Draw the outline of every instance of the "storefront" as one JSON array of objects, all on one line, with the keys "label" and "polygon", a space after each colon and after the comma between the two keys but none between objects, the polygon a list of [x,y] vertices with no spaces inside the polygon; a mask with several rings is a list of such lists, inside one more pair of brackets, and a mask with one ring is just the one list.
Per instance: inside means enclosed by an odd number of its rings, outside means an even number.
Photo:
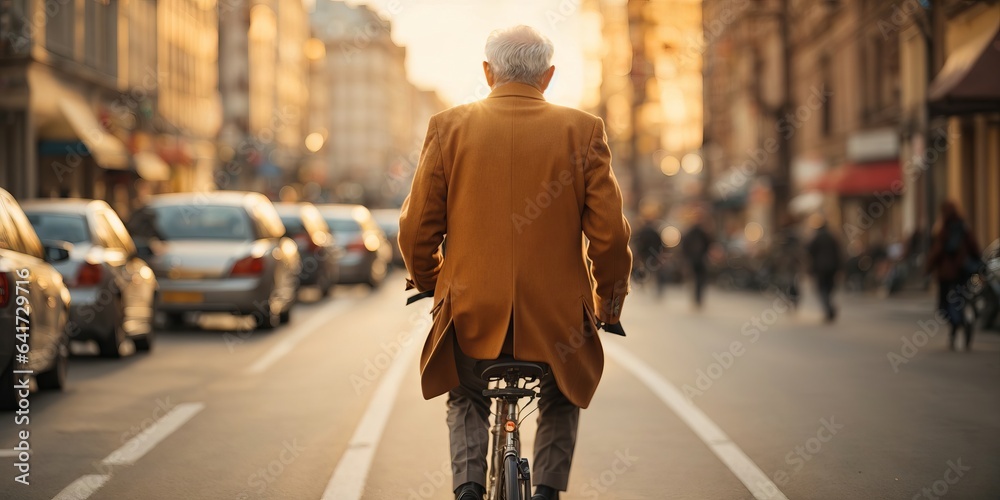
[{"label": "storefront", "polygon": [[986,244],[1000,237],[1000,199],[996,194],[1000,189],[1000,84],[996,72],[1000,65],[1000,4],[984,5],[971,8],[948,19],[943,39],[945,63],[930,85],[928,92],[931,114],[938,120],[946,122],[948,139],[946,156],[947,168],[943,176],[946,186],[944,197],[957,201],[981,243]]}]

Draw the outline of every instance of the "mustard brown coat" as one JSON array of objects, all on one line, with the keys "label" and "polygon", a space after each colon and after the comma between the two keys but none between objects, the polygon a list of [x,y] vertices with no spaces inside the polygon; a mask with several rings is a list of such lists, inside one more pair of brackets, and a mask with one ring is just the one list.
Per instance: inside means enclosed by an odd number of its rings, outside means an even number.
[{"label": "mustard brown coat", "polygon": [[422,352],[420,363],[423,396],[429,399],[445,393],[459,384],[454,358],[454,335],[462,352],[475,359],[495,359],[501,352],[510,322],[513,317],[513,353],[517,359],[548,363],[562,392],[574,405],[588,407],[603,372],[604,356],[595,322],[617,323],[628,288],[632,257],[628,245],[631,230],[623,214],[622,195],[611,167],[611,157],[602,119],[584,112],[547,103],[538,89],[515,82],[496,87],[488,98],[439,113],[431,118],[410,194],[402,206],[398,241],[410,276],[408,287],[423,291],[434,290],[433,323]]}]

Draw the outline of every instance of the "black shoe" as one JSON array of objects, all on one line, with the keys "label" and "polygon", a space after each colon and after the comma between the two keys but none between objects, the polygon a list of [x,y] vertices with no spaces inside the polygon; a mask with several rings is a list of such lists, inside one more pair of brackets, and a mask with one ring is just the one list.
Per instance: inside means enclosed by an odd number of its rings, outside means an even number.
[{"label": "black shoe", "polygon": [[559,491],[555,489],[548,486],[542,485],[536,486],[535,494],[531,498],[531,500],[559,500]]},{"label": "black shoe", "polygon": [[460,486],[455,490],[456,500],[482,500],[485,493],[485,487],[474,482],[468,482]]}]

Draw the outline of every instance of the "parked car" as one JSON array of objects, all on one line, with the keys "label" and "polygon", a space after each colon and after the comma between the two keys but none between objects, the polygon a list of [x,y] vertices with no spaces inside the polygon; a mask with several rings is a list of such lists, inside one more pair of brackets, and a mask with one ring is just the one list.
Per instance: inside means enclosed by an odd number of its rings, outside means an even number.
[{"label": "parked car", "polygon": [[402,255],[398,243],[400,209],[376,209],[371,211],[374,218],[385,233],[392,250],[392,263],[400,267],[404,266]]},{"label": "parked car", "polygon": [[130,219],[128,227],[144,257],[156,276],[160,289],[155,308],[165,314],[168,326],[181,326],[187,312],[224,312],[253,316],[256,328],[269,329],[289,321],[297,290],[300,259],[296,243],[284,235],[285,229],[272,203],[260,193],[229,191],[156,195]]},{"label": "parked car", "polygon": [[374,288],[382,282],[387,274],[392,255],[390,244],[385,234],[375,221],[367,208],[361,205],[326,204],[317,206],[338,241],[344,246],[344,254],[340,261],[340,284],[367,284]]},{"label": "parked car", "polygon": [[275,203],[275,207],[286,229],[285,236],[290,237],[297,243],[302,264],[299,279],[300,286],[316,286],[324,297],[329,295],[332,287],[338,282],[340,250],[328,225],[314,205],[310,203]]},{"label": "parked car", "polygon": [[[23,378],[13,370],[33,370],[38,387],[44,389],[61,389],[65,387],[69,352],[69,340],[66,328],[71,300],[70,294],[59,272],[51,264],[69,259],[69,251],[55,243],[43,245],[18,204],[8,192],[0,187],[0,366],[4,367],[0,375],[0,410],[14,410],[25,394],[14,386]],[[26,343],[28,347],[25,353],[20,346]],[[27,358],[27,362],[17,358],[22,355]]]},{"label": "parked car", "polygon": [[138,255],[134,242],[116,212],[105,201],[73,199],[29,200],[21,205],[35,231],[42,240],[59,240],[68,244],[70,258],[53,265],[61,274],[72,295],[68,330],[71,340],[96,340],[101,355],[107,357],[120,357],[122,344],[128,339],[132,340],[137,350],[149,352],[153,343],[153,307],[157,284],[151,268]]}]

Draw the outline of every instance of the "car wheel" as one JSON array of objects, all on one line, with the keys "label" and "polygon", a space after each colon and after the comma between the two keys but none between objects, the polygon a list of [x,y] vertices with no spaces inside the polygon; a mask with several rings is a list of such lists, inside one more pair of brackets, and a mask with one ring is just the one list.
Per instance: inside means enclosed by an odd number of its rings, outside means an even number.
[{"label": "car wheel", "polygon": [[184,313],[169,312],[164,314],[166,329],[182,329],[185,325],[185,320]]},{"label": "car wheel", "polygon": [[369,287],[373,289],[377,288],[381,283],[387,272],[387,267],[384,263],[380,263],[376,260],[372,265],[370,270],[368,282]]},{"label": "car wheel", "polygon": [[99,353],[101,357],[110,358],[121,358],[121,346],[126,336],[122,325],[118,324],[112,328],[112,332],[104,339],[98,340]]},{"label": "car wheel", "polygon": [[113,305],[119,312],[118,316],[115,320],[110,333],[107,338],[99,340],[98,344],[100,356],[110,358],[121,358],[121,347],[127,336],[123,326],[124,322],[124,311],[120,297],[115,297]]},{"label": "car wheel", "polygon": [[150,352],[152,349],[154,341],[154,333],[151,328],[148,333],[134,338],[133,341],[137,351]]},{"label": "car wheel", "polygon": [[14,369],[14,359],[12,356],[9,362],[5,363],[5,367],[0,375],[0,411],[11,411],[17,409],[18,405],[20,399],[14,386],[15,382],[13,371]]},{"label": "car wheel", "polygon": [[257,312],[252,315],[256,329],[268,330],[276,328],[280,322],[280,315],[274,314],[270,311],[270,306],[266,310]]},{"label": "car wheel", "polygon": [[66,384],[68,365],[68,357],[69,351],[67,343],[60,343],[59,350],[54,365],[51,369],[38,375],[36,378],[39,388],[49,390],[61,390],[65,388]]}]

